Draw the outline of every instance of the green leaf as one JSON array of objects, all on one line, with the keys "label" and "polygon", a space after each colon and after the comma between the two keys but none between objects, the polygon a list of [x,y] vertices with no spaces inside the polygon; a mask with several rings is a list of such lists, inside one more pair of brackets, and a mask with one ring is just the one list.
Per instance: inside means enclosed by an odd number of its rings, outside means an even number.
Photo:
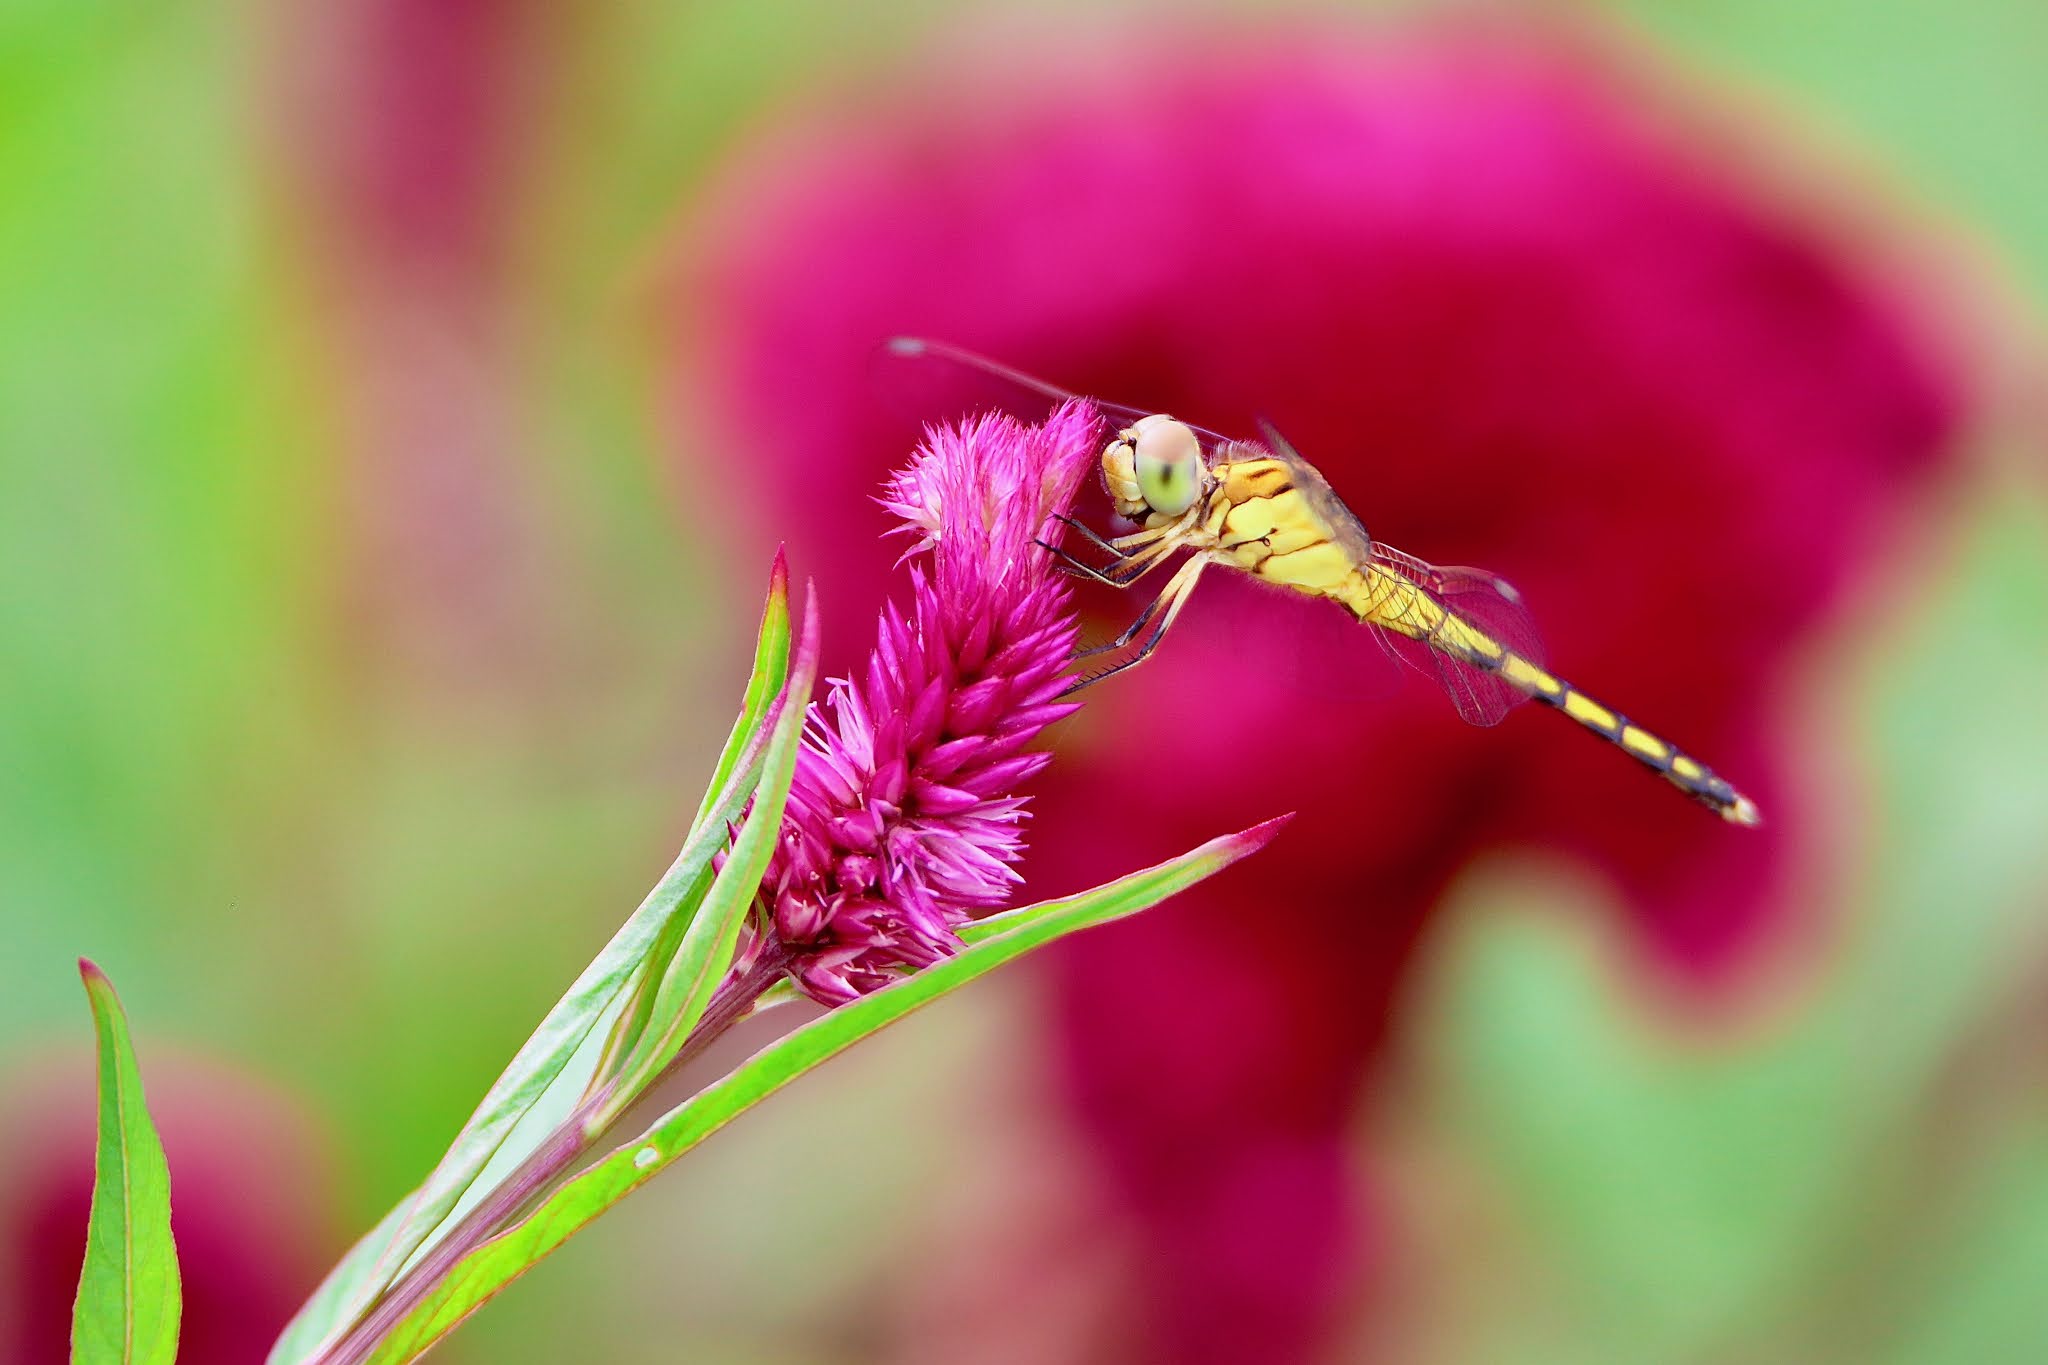
[{"label": "green leaf", "polygon": [[732,959],[738,937],[780,835],[782,818],[793,777],[818,661],[820,627],[814,601],[807,601],[800,647],[787,684],[785,704],[772,733],[754,805],[710,891],[690,923],[655,996],[648,1035],[620,1069],[607,1102],[595,1111],[585,1127],[590,1136],[601,1134],[664,1071],[698,1022]]},{"label": "green leaf", "polygon": [[126,1019],[111,982],[93,963],[82,959],[79,964],[97,1035],[98,1135],[87,1245],[73,1318],[72,1359],[75,1365],[170,1365],[176,1358],[182,1307],[180,1276],[171,1227],[169,1173],[163,1149],[148,1115]]},{"label": "green leaf", "polygon": [[743,696],[741,715],[725,745],[708,784],[706,797],[690,826],[692,834],[703,827],[713,808],[713,796],[721,790],[738,766],[743,751],[764,726],[768,710],[783,690],[789,669],[791,641],[786,553],[779,548],[771,569],[770,589],[757,635],[757,646],[753,667]]},{"label": "green leaf", "polygon": [[[784,692],[788,677],[791,641],[788,612],[786,556],[779,548],[771,574],[771,592],[759,635],[753,670],[743,697],[741,718],[718,761],[704,802],[692,822],[690,834],[698,835],[717,812],[712,799],[743,762],[743,753],[762,743],[773,720],[768,710]],[[656,1007],[656,994],[666,974],[650,970],[636,974],[630,993],[615,1016],[602,1054],[592,1073],[593,1080],[615,1074],[621,1059],[640,1042]],[[712,869],[706,863],[682,898],[692,912],[671,917],[645,959],[650,963],[671,963],[681,948],[682,940],[712,882]],[[809,688],[797,712],[804,714]]]},{"label": "green leaf", "polygon": [[[690,919],[711,881],[712,859],[725,845],[727,827],[754,794],[778,719],[787,710],[801,717],[802,703],[789,707],[785,684],[791,637],[786,564],[778,553],[742,712],[721,755],[713,784],[680,854],[636,910],[561,998],[490,1089],[427,1180],[348,1252],[285,1329],[267,1359],[273,1365],[310,1359],[349,1328],[462,1206],[486,1193],[477,1178],[490,1166],[502,1172],[517,1163],[510,1139],[517,1128],[528,1146],[544,1137],[549,1125],[526,1121],[544,1107],[566,1114],[609,1056],[591,1038],[601,1024],[614,1029],[614,1040],[631,1024],[640,997],[634,993],[667,943],[680,942],[678,922]],[[569,1069],[579,1054],[589,1066]]]},{"label": "green leaf", "polygon": [[506,1285],[628,1194],[752,1106],[877,1031],[1000,966],[1067,934],[1134,914],[1207,877],[1265,845],[1285,821],[1286,817],[1211,842],[1185,855],[1081,895],[1023,909],[1002,917],[1006,927],[925,970],[837,1009],[770,1044],[725,1077],[663,1116],[640,1138],[619,1148],[553,1192],[528,1219],[471,1253],[378,1344],[370,1365],[396,1365],[416,1358]]},{"label": "green leaf", "polygon": [[417,1188],[394,1207],[342,1257],[287,1326],[267,1357],[267,1365],[310,1358],[328,1337],[355,1320],[393,1276],[383,1258],[421,1194]]}]

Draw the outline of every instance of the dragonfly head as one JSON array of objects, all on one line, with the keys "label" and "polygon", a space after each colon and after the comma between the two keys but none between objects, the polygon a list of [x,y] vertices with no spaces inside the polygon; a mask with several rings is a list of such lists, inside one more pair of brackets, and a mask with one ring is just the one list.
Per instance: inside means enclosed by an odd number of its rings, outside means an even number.
[{"label": "dragonfly head", "polygon": [[1199,439],[1188,425],[1162,413],[1144,417],[1121,431],[1102,453],[1102,470],[1105,486],[1120,516],[1140,522],[1154,515],[1169,519],[1179,517],[1206,491],[1207,473]]}]

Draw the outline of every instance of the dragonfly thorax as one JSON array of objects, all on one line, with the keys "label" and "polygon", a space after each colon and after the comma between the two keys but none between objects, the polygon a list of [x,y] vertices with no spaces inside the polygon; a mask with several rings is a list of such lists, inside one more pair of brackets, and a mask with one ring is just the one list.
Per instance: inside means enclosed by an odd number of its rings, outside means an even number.
[{"label": "dragonfly thorax", "polygon": [[1105,486],[1120,516],[1141,521],[1151,514],[1174,519],[1182,514],[1206,493],[1209,480],[1199,439],[1188,425],[1164,414],[1152,414],[1122,430],[1103,452],[1102,469]]}]

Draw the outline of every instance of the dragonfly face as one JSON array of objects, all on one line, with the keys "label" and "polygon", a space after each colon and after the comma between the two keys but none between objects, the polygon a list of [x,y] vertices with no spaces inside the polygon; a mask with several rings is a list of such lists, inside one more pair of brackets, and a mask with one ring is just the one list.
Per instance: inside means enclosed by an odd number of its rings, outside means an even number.
[{"label": "dragonfly face", "polygon": [[1204,459],[1201,440],[1190,426],[1164,414],[1151,414],[1122,429],[1102,453],[1102,470],[1105,486],[1120,516],[1143,523],[1153,516],[1175,520],[1212,491],[1214,480]]}]

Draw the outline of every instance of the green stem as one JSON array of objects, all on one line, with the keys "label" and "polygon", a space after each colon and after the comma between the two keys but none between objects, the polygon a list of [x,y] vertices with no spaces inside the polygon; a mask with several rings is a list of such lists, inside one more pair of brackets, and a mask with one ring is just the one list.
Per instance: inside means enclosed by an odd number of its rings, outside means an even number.
[{"label": "green stem", "polygon": [[[361,1365],[387,1334],[469,1253],[513,1224],[526,1206],[602,1140],[616,1123],[616,1117],[586,1132],[586,1128],[614,1098],[609,1085],[596,1087],[552,1132],[409,1271],[400,1277],[356,1327],[307,1365]],[[788,966],[786,955],[766,950],[749,968],[732,973],[722,982],[678,1053],[648,1087],[649,1091],[699,1055],[732,1025],[747,1017],[763,994],[781,978]]]}]

